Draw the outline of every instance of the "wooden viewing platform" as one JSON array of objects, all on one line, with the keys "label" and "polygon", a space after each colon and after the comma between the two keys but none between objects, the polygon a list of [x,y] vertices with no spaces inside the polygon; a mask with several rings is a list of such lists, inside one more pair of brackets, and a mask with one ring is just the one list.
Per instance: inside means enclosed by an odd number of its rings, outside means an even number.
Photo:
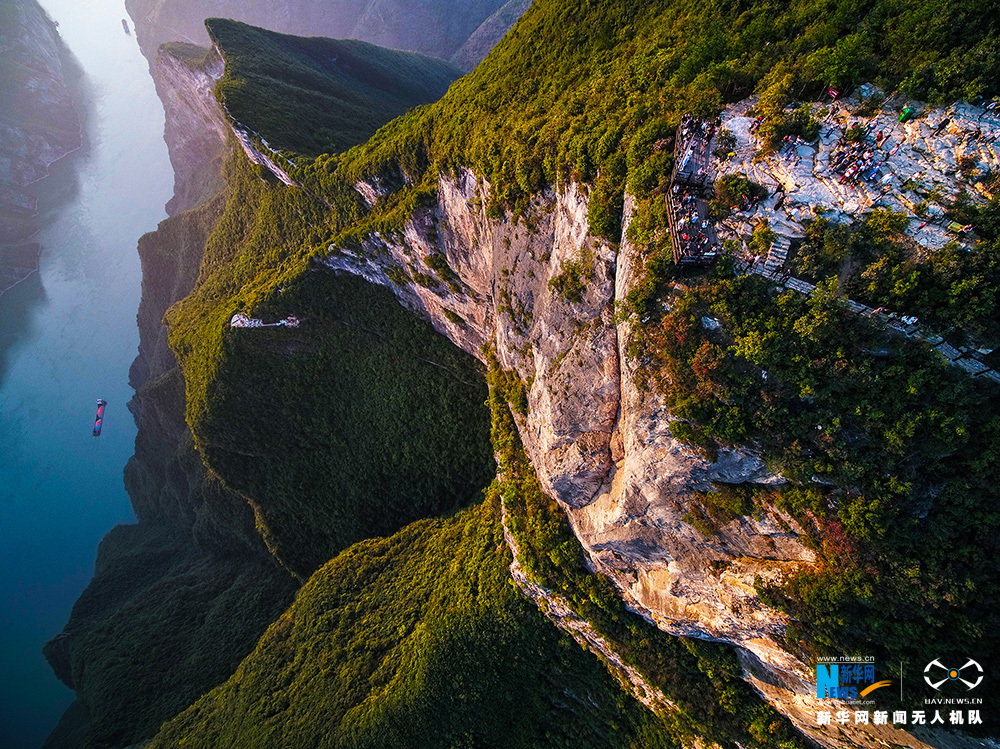
[{"label": "wooden viewing platform", "polygon": [[[717,252],[691,252],[691,247],[686,245],[679,226],[679,212],[678,195],[683,194],[695,195],[693,210],[698,222],[708,220],[710,206],[703,196],[708,184],[708,173],[711,138],[706,141],[702,131],[704,123],[698,120],[689,120],[688,125],[693,130],[686,138],[683,132],[684,126],[678,129],[674,146],[674,162],[665,198],[671,246],[675,264],[711,263],[717,256]],[[709,239],[709,248],[718,248],[718,238],[713,225],[702,230]],[[692,230],[698,232],[698,225],[693,225]]]}]

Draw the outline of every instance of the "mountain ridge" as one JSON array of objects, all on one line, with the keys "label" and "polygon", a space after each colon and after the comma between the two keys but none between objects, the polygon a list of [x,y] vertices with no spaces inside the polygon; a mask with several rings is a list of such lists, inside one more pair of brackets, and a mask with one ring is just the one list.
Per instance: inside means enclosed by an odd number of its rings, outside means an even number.
[{"label": "mountain ridge", "polygon": [[[472,0],[457,10],[445,0],[336,0],[332,3],[313,0],[294,0],[275,7],[273,3],[223,0],[127,0],[126,7],[135,24],[137,37],[148,59],[152,59],[161,43],[179,41],[205,46],[211,41],[203,26],[204,18],[225,17],[288,34],[368,41],[383,47],[416,51],[448,60],[474,32],[505,4],[505,0]],[[466,51],[462,57],[469,71],[480,59]],[[517,20],[506,15],[511,24]],[[483,55],[490,50],[480,47]]]},{"label": "mountain ridge", "polygon": [[[778,59],[757,82],[707,56],[687,71],[678,52],[655,75],[687,77],[689,87],[657,111],[644,98],[611,110],[580,96],[580,91],[613,91],[615,83],[647,81],[661,49],[636,47],[629,24],[664,6],[638,3],[622,21],[597,2],[573,9],[554,3],[534,5],[480,73],[456,83],[442,102],[405,116],[346,154],[299,159],[291,176],[310,193],[277,186],[259,171],[279,227],[264,241],[222,232],[193,294],[170,311],[171,343],[180,354],[186,378],[188,420],[210,464],[213,441],[228,434],[261,433],[260,426],[233,431],[230,411],[215,409],[217,393],[239,386],[253,357],[238,357],[236,338],[255,331],[226,331],[226,323],[237,309],[271,320],[297,314],[296,300],[326,282],[327,267],[384,286],[459,346],[489,364],[493,399],[509,403],[511,424],[493,434],[498,455],[520,438],[531,462],[506,464],[517,477],[537,471],[541,506],[557,498],[590,557],[571,536],[556,545],[539,544],[535,574],[555,576],[577,593],[573,604],[597,618],[610,590],[675,634],[740,640],[760,661],[743,674],[794,719],[802,734],[830,746],[861,745],[873,738],[908,745],[963,745],[961,736],[906,734],[893,728],[847,727],[838,737],[817,730],[801,703],[809,686],[806,662],[822,641],[803,632],[791,640],[790,619],[776,607],[772,584],[805,579],[817,556],[876,564],[862,544],[869,537],[894,532],[863,496],[825,494],[807,476],[788,494],[770,489],[775,474],[756,448],[693,441],[708,418],[659,387],[671,372],[649,367],[654,355],[695,370],[684,347],[707,336],[699,316],[718,315],[749,344],[756,340],[740,326],[754,318],[732,302],[744,297],[772,316],[776,298],[827,357],[825,330],[855,333],[834,295],[819,294],[804,306],[756,282],[707,277],[675,272],[669,257],[663,195],[672,164],[669,152],[677,103],[707,109],[756,85],[777,101],[776,122],[796,87],[819,87],[802,58]],[[518,77],[570,11],[578,12],[574,53],[548,49],[551,71],[569,70],[571,85],[539,92],[538,82]],[[660,548],[644,539],[610,538],[598,534],[653,508],[656,521],[699,553]],[[865,568],[828,566],[824,580],[844,596],[814,620],[824,627],[866,604],[848,586],[868,574]],[[722,598],[738,596],[739,607],[722,606],[744,630],[728,633],[704,612],[703,598],[712,588]],[[926,91],[937,74],[934,61],[914,70],[894,68],[889,73]],[[986,24],[966,46],[936,48],[938,63],[959,58],[993,32]],[[289,346],[282,329],[261,332],[260,350]],[[609,577],[574,577],[569,572],[582,557]],[[847,633],[870,647],[886,648],[857,622]],[[290,335],[289,355],[311,342],[307,324]],[[524,91],[510,88],[512,80],[540,97],[520,118]],[[759,12],[738,20],[762,40]],[[512,123],[500,128],[496,111],[475,118],[491,100]],[[975,80],[943,78],[948,93],[970,87]],[[766,742],[767,723],[747,723],[756,741]],[[704,308],[698,294],[714,292],[719,310]],[[750,496],[727,495],[718,484],[749,488]],[[906,625],[926,634],[934,621],[916,618]],[[959,512],[954,496],[942,497],[942,513]],[[962,600],[939,614],[958,621]],[[721,382],[704,378],[696,384],[711,393]],[[564,116],[571,122],[562,141],[555,136]],[[264,491],[254,499],[255,509],[274,498]],[[908,529],[923,519],[900,514]],[[263,516],[277,527],[292,519]],[[867,50],[846,49],[864,63]],[[526,489],[509,486],[509,498]],[[678,574],[678,557],[690,567]],[[506,83],[504,97],[490,95]]]},{"label": "mountain ridge", "polygon": [[460,73],[448,63],[417,53],[388,50],[363,41],[295,37],[267,31],[226,19],[212,18],[205,20],[215,50],[221,49],[226,71],[217,87],[217,94],[226,101],[226,112],[243,126],[259,132],[267,132],[271,146],[312,156],[342,151],[369,138],[382,125],[411,108],[439,99]]}]

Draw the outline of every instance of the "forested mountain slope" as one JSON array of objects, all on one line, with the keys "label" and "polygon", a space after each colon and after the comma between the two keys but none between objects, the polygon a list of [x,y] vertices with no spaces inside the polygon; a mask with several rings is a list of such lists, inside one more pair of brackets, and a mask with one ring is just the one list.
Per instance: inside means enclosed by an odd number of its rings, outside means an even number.
[{"label": "forested mountain slope", "polygon": [[[304,110],[293,124],[269,117],[266,98],[253,96],[255,77],[227,66],[218,93],[228,107],[236,81],[246,81],[238,106],[263,139],[288,146],[290,188],[237,152],[227,164],[228,201],[209,239],[194,288],[165,316],[184,379],[187,420],[208,473],[253,509],[253,529],[279,564],[309,583],[228,681],[165,725],[155,741],[164,746],[234,741],[413,744],[426,738],[428,716],[458,713],[438,741],[491,745],[496,700],[502,705],[515,681],[564,686],[582,672],[597,705],[585,724],[594,745],[617,745],[604,711],[617,704],[628,718],[623,734],[642,746],[696,741],[791,748],[806,741],[738,677],[751,681],[812,740],[827,745],[963,745],[962,737],[870,725],[817,729],[809,666],[817,655],[872,654],[886,676],[971,651],[990,663],[996,622],[996,386],[949,368],[925,344],[896,337],[849,313],[834,280],[806,299],[752,277],[735,275],[729,263],[696,272],[674,266],[664,206],[676,127],[685,113],[713,116],[723,104],[753,94],[780,136],[798,132],[797,103],[870,80],[915,99],[947,101],[995,94],[997,20],[986,2],[602,2],[538,0],[473,73],[456,81],[440,101],[411,111],[347,152],[318,155],[295,134],[320,126],[327,114]],[[653,720],[556,638],[507,583],[504,525],[520,546],[524,574],[600,635],[672,704]],[[511,735],[526,742],[582,738],[562,731],[574,701],[553,704],[552,690],[540,689]],[[488,450],[480,440],[482,374],[443,337],[487,365],[498,478],[483,502],[473,499],[485,480]],[[949,266],[956,284],[992,269],[997,237],[985,233],[967,263]],[[874,212],[858,228],[873,258],[901,240]],[[231,328],[236,312],[267,321],[297,317],[299,327]],[[240,60],[252,51],[243,34],[218,38],[223,58]],[[499,641],[507,656],[492,672],[470,675],[469,660],[496,661]],[[987,227],[999,208],[985,201],[969,209]],[[561,726],[540,740],[536,719]],[[282,66],[285,83],[310,67]],[[971,314],[993,315],[988,294]],[[443,338],[404,316],[426,317]],[[704,637],[737,645],[738,656]]]},{"label": "forested mountain slope", "polygon": [[[870,77],[888,89],[933,101],[992,96],[994,60],[986,51],[997,35],[987,4],[815,3],[630,3],[623,9],[598,3],[540,2],[531,9],[474,74],[459,80],[439,103],[409,113],[343,156],[302,163],[297,176],[335,205],[354,206],[324,213],[318,234],[331,250],[312,240],[289,247],[291,257],[328,256],[330,265],[385,283],[471,352],[482,340],[499,340],[503,365],[516,369],[527,391],[527,444],[545,485],[571,508],[589,504],[613,465],[617,375],[607,373],[609,350],[600,299],[609,300],[604,265],[622,240],[622,218],[630,222],[631,279],[614,294],[618,312],[635,311],[632,346],[621,345],[621,358],[628,359],[641,346],[662,346],[655,334],[673,271],[664,253],[665,216],[655,200],[672,166],[666,143],[683,112],[710,114],[725,102],[757,91],[772,113],[798,98],[820,97],[831,83],[846,90]],[[818,650],[868,648],[884,656],[932,659],[926,644],[940,641],[942,600],[955,633],[951,648],[971,637],[984,649],[976,623],[991,620],[991,570],[970,564],[976,549],[991,542],[994,517],[987,485],[959,477],[985,475],[993,412],[973,408],[958,386],[941,389],[933,360],[906,350],[914,366],[830,375],[851,378],[813,410],[800,404],[791,410],[795,419],[843,420],[858,407],[849,394],[877,377],[891,388],[916,387],[909,409],[922,408],[930,431],[922,431],[906,413],[874,414],[856,427],[880,441],[853,444],[867,467],[857,467],[838,444],[809,446],[803,463],[770,463],[804,484],[805,498],[763,497],[764,504],[817,524],[805,537],[823,563],[791,577],[784,606],[801,621],[794,629],[799,657]],[[777,415],[733,429],[718,419],[752,420],[758,395],[735,401],[730,381],[712,397],[673,390],[677,415],[726,449],[773,439],[776,453],[762,452],[767,462],[788,455],[802,426],[779,434]],[[536,217],[551,204],[542,191],[550,184],[590,183],[583,205],[591,238],[587,244],[528,260],[512,226],[505,247],[483,266],[480,242],[496,247],[499,225],[524,217],[529,238]],[[593,410],[552,363],[574,347],[571,335],[549,348],[567,323],[539,323],[539,315],[554,315],[566,270],[583,279],[585,308],[562,307],[580,325],[593,323],[591,358],[577,368],[598,378],[578,380],[609,395]],[[197,294],[173,312],[175,340],[198,376],[212,379],[212,359],[191,335]],[[844,334],[816,327],[808,316],[837,312],[796,312],[786,324],[816,328],[811,361],[837,360],[837,351],[827,349]],[[929,570],[905,585],[899,576],[927,553],[919,540],[932,527],[956,553],[928,558]],[[294,269],[280,282],[265,274],[243,287],[242,302],[255,306],[269,295],[265,288],[296,276]],[[831,461],[849,472],[830,481],[844,494],[809,487],[810,472],[826,471]],[[741,315],[762,314],[769,304],[760,297],[748,307],[726,302],[725,317],[742,333]],[[645,382],[665,377],[671,365],[670,348],[654,350],[656,368],[640,372]],[[196,433],[205,403],[202,387],[189,380],[189,407]],[[878,350],[880,333],[859,331],[852,351]],[[462,284],[487,297],[486,314],[474,295],[446,287],[449,267]],[[351,195],[355,184],[375,207],[359,222]],[[760,601],[782,602],[782,595],[763,592],[778,582],[771,572],[759,584]],[[783,372],[793,393],[801,392],[808,369]],[[880,612],[890,604],[903,627],[888,628]],[[713,292],[745,297],[743,286],[728,286]],[[933,425],[938,413],[949,414],[944,435]],[[992,386],[980,381],[978,398],[992,400]],[[929,491],[938,498],[931,516],[923,515]],[[977,533],[974,544],[956,542],[970,532]],[[817,593],[836,581],[831,599]],[[623,216],[627,193],[635,197],[627,216]],[[538,262],[555,284],[546,287]],[[848,547],[835,540],[843,527]],[[556,417],[556,439],[546,435]],[[942,480],[956,491],[934,489]],[[978,522],[967,527],[971,507]]]},{"label": "forested mountain slope", "polygon": [[458,70],[442,61],[418,54],[386,49],[365,42],[281,35],[225,19],[209,19],[206,24],[214,43],[224,51],[227,74],[218,91],[225,100],[229,114],[246,127],[271,134],[271,146],[311,155],[341,151],[370,137],[382,125],[413,107],[439,99],[459,74]]}]

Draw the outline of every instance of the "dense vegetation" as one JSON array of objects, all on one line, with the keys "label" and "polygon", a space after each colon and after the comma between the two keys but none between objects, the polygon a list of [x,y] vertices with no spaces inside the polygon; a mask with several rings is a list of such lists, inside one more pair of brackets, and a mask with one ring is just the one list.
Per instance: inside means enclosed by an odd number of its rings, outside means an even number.
[{"label": "dense vegetation", "polygon": [[[392,532],[408,522],[452,508],[492,476],[484,387],[473,360],[403,309],[388,291],[322,270],[305,270],[304,255],[279,254],[280,245],[314,236],[305,219],[318,218],[315,199],[259,181],[256,170],[243,159],[234,159],[230,168],[232,197],[206,248],[199,284],[194,294],[170,311],[171,341],[184,366],[190,422],[205,462],[232,488],[250,497],[269,548],[292,570],[305,577],[353,541]],[[293,314],[302,320],[299,328],[229,330],[227,323],[234,311],[247,308],[271,321]],[[262,300],[254,294],[256,282],[274,291]]]},{"label": "dense vegetation", "polygon": [[[83,748],[129,745],[152,736],[164,720],[170,718],[233,672],[267,627],[288,604],[295,590],[294,579],[266,558],[252,556],[221,558],[199,548],[165,525],[147,524],[116,527],[103,541],[96,579],[74,607],[74,631],[69,658],[80,702],[87,706],[89,722]],[[58,639],[47,648],[61,648]]]},{"label": "dense vegetation", "polygon": [[[291,607],[273,626],[228,682],[209,693],[162,728],[150,747],[227,745],[391,747],[417,746],[522,747],[568,746],[677,747],[699,737],[786,749],[801,746],[792,728],[741,680],[734,654],[724,646],[673,639],[628,613],[608,582],[585,571],[581,550],[556,506],[541,493],[516,434],[507,404],[496,388],[491,396],[494,444],[502,458],[503,478],[488,489],[485,501],[445,519],[417,521],[390,538],[363,541],[347,549],[314,574]],[[500,501],[504,501],[529,574],[571,600],[679,708],[657,716],[625,694],[599,661],[555,629],[511,584],[508,570],[511,560],[500,524]],[[491,379],[502,386],[510,379],[494,368]]]},{"label": "dense vegetation", "polygon": [[729,210],[749,202],[754,203],[764,199],[769,195],[765,187],[752,181],[746,177],[738,174],[728,174],[719,179],[715,185],[716,199],[713,204],[713,212],[720,216],[727,216]]},{"label": "dense vegetation", "polygon": [[[247,499],[222,485],[217,474],[206,474],[184,430],[184,390],[204,418],[209,412],[202,397],[210,382],[218,386],[219,400],[239,404],[243,434],[217,449],[222,477],[244,458],[232,446],[275,449],[235,484],[256,491],[255,505],[290,523],[289,563],[306,575],[354,538],[393,530],[410,519],[449,508],[492,475],[483,387],[471,362],[383,297],[370,301],[358,281],[341,288],[325,274],[315,274],[318,284],[288,291],[299,312],[324,307],[311,321],[317,339],[295,350],[279,349],[266,330],[261,351],[252,337],[235,342],[234,353],[259,377],[246,392],[214,377],[223,357],[223,329],[230,313],[254,298],[256,281],[269,291],[282,282],[275,269],[302,270],[305,251],[321,241],[324,220],[345,222],[356,216],[357,194],[326,188],[323,200],[279,189],[245,159],[235,158],[225,167],[229,191],[169,220],[139,242],[144,268],[140,355],[132,372],[140,432],[125,479],[141,524],[114,530],[103,543],[96,575],[74,611],[68,631],[46,649],[58,674],[74,685],[89,717],[86,746],[126,745],[151,737],[162,723],[228,677],[290,600],[297,582],[268,555]],[[173,315],[175,342],[183,340],[184,379],[161,341],[160,316],[172,301],[185,296],[197,282],[199,294]],[[341,324],[347,302],[369,312],[363,330]],[[203,49],[170,44],[170,52],[196,66]],[[316,362],[331,363],[343,376],[314,383]],[[445,423],[461,421],[462,435],[432,425],[441,412]],[[311,537],[335,531],[339,534],[332,550]],[[332,479],[338,470],[357,480],[346,489]],[[229,414],[225,406],[211,411],[217,429]],[[266,502],[278,479],[287,480],[270,503]],[[409,356],[413,351],[435,360],[433,366]],[[407,473],[405,483],[390,469],[393,463]],[[200,458],[216,446],[202,440]],[[303,479],[312,493],[294,493]],[[267,387],[257,387],[265,373],[272,377]],[[206,251],[205,240],[214,225],[216,230]],[[303,364],[293,373],[281,364]],[[369,420],[354,418],[363,407]],[[321,304],[327,294],[338,302]],[[306,429],[320,423],[327,431]]]},{"label": "dense vegetation", "polygon": [[1000,204],[992,200],[988,205],[974,208],[959,205],[953,210],[962,212],[961,218],[973,221],[983,238],[969,251],[955,242],[929,255],[919,255],[913,241],[903,234],[907,216],[880,209],[874,211],[854,229],[819,218],[808,226],[806,239],[796,254],[794,268],[803,275],[814,280],[836,278],[845,294],[868,304],[919,317],[930,329],[946,333],[957,343],[975,342],[979,346],[993,347],[1000,344],[1000,328],[997,321],[1000,284]]},{"label": "dense vegetation", "polygon": [[[469,165],[493,184],[493,204],[525,208],[529,194],[549,183],[574,178],[592,182],[611,213],[621,211],[621,189],[627,184],[641,197],[662,184],[670,169],[668,151],[661,146],[683,113],[713,114],[723,102],[737,100],[757,90],[772,109],[792,98],[819,97],[831,84],[845,91],[871,77],[890,90],[898,87],[912,96],[933,100],[995,94],[1000,62],[992,52],[999,31],[993,4],[982,0],[939,2],[795,0],[752,3],[723,0],[652,0],[614,3],[603,0],[541,0],[535,3],[474,73],[459,80],[439,103],[401,117],[349,156],[345,175],[394,174],[400,167],[416,182],[430,166]],[[613,239],[618,221],[597,221],[591,226]],[[784,131],[807,130],[810,124],[791,117]]]},{"label": "dense vegetation", "polygon": [[293,312],[303,321],[300,329],[233,330],[224,340],[225,353],[210,394],[212,408],[196,428],[206,460],[235,489],[251,497],[272,553],[304,577],[354,541],[390,533],[412,520],[449,511],[492,477],[494,465],[488,442],[488,414],[482,404],[487,394],[474,360],[402,308],[391,293],[357,278],[318,271],[286,289],[279,301],[256,310],[270,320]]},{"label": "dense vegetation", "polygon": [[381,125],[416,105],[437,100],[460,72],[445,62],[416,53],[391,50],[360,41],[287,36],[226,19],[210,19],[205,23],[213,40],[222,51],[226,64],[225,74],[217,88],[231,115],[244,125],[265,135],[272,147],[310,155],[341,151],[370,137]]},{"label": "dense vegetation", "polygon": [[[998,390],[992,382],[969,379],[962,371],[948,365],[925,344],[912,343],[852,314],[828,284],[808,298],[790,291],[779,294],[758,276],[705,281],[672,297],[670,310],[632,337],[633,355],[650,357],[649,384],[666,394],[680,437],[711,452],[717,444],[757,444],[773,467],[797,485],[774,500],[812,529],[812,542],[825,562],[819,571],[802,573],[783,588],[761,592],[796,618],[789,637],[809,653],[874,652],[889,662],[928,662],[938,653],[976,652],[987,659],[996,645],[989,634],[997,625],[998,531],[1000,519],[991,478],[1000,468],[996,439],[1000,425],[994,406]],[[714,332],[701,325],[703,316],[716,316],[724,325]]]},{"label": "dense vegetation", "polygon": [[210,57],[211,47],[204,47],[188,42],[171,41],[160,46],[160,52],[168,55],[180,61],[193,70],[203,70]]},{"label": "dense vegetation", "polygon": [[240,309],[252,309],[257,301],[276,292],[287,281],[304,270],[310,252],[331,234],[330,225],[340,229],[361,215],[359,195],[345,185],[326,190],[323,202],[302,191],[285,190],[263,170],[240,156],[232,156],[223,167],[223,174],[230,187],[230,193],[223,213],[207,241],[196,286],[192,293],[169,311],[166,318],[170,331],[170,343],[184,370],[189,421],[196,424],[206,413],[205,391],[222,354],[223,334],[232,315]]},{"label": "dense vegetation", "polygon": [[675,747],[663,721],[623,693],[598,660],[552,626],[510,583],[510,556],[502,534],[498,499],[494,496],[449,518],[415,522],[392,537],[359,542],[318,570],[300,592],[293,606],[273,625],[231,679],[165,725],[150,747],[268,746],[273,747],[508,747]]}]

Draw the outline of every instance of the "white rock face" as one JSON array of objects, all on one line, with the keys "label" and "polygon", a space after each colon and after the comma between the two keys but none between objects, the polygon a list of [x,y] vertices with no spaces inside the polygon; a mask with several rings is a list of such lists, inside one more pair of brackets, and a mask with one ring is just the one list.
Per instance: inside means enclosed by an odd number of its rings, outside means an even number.
[{"label": "white rock face", "polygon": [[164,49],[160,50],[151,68],[157,91],[165,110],[165,139],[175,176],[175,194],[167,206],[168,213],[172,215],[193,207],[222,188],[219,170],[222,156],[226,152],[229,127],[214,95],[215,84],[224,74],[224,62],[213,46],[201,66],[193,68]]},{"label": "white rock face", "polygon": [[215,45],[205,49],[205,61],[195,64],[174,55],[169,48],[161,48],[151,69],[159,96],[165,107],[165,139],[175,175],[175,193],[167,205],[168,214],[173,215],[195,206],[222,189],[220,169],[222,159],[229,149],[229,136],[233,136],[251,162],[264,166],[287,186],[295,186],[276,154],[269,151],[267,145],[254,139],[249,132],[222,111],[214,95],[215,85],[224,73],[224,60]]},{"label": "white rock face", "polygon": [[[464,169],[455,177],[441,177],[436,207],[416,212],[398,237],[369,237],[359,255],[346,250],[333,252],[326,261],[330,267],[359,275],[392,289],[404,304],[430,318],[436,329],[471,354],[482,357],[481,346],[492,341],[502,366],[515,370],[528,387],[529,416],[518,420],[524,441],[545,489],[569,506],[583,506],[592,500],[611,465],[610,442],[619,400],[617,335],[611,323],[615,250],[587,234],[587,198],[575,184],[559,195],[546,191],[535,198],[531,210],[532,222],[487,219],[484,206],[489,186]],[[568,302],[548,285],[567,262],[580,264],[589,277],[580,302]],[[390,280],[390,273],[438,278],[426,258],[440,253],[461,281],[457,291],[438,279],[432,288],[412,282],[398,286]],[[369,202],[378,193],[367,183],[358,188]]]},{"label": "white rock face", "polygon": [[266,168],[278,179],[287,186],[292,187],[298,186],[278,162],[279,157],[275,151],[268,153],[268,147],[266,143],[258,143],[249,132],[232,119],[229,126],[237,141],[247,157],[252,162]]},{"label": "white rock face", "polygon": [[[772,582],[795,569],[815,562],[815,555],[798,541],[795,522],[789,517],[740,518],[719,529],[714,537],[707,539],[683,518],[698,500],[694,492],[714,491],[713,483],[771,483],[782,480],[770,474],[757,456],[723,449],[714,464],[671,436],[669,415],[658,394],[639,388],[625,350],[630,332],[628,323],[621,323],[616,330],[622,364],[620,376],[621,400],[617,427],[621,448],[595,502],[569,513],[576,533],[589,552],[595,567],[611,577],[636,609],[673,634],[725,640],[753,650],[759,657],[782,668],[795,669],[801,666],[777,646],[772,637],[783,633],[787,621],[776,612],[763,606],[754,590],[755,575]],[[639,250],[625,240],[618,257],[617,294],[622,297],[634,283]],[[626,200],[625,224],[632,218],[632,200]]]}]

